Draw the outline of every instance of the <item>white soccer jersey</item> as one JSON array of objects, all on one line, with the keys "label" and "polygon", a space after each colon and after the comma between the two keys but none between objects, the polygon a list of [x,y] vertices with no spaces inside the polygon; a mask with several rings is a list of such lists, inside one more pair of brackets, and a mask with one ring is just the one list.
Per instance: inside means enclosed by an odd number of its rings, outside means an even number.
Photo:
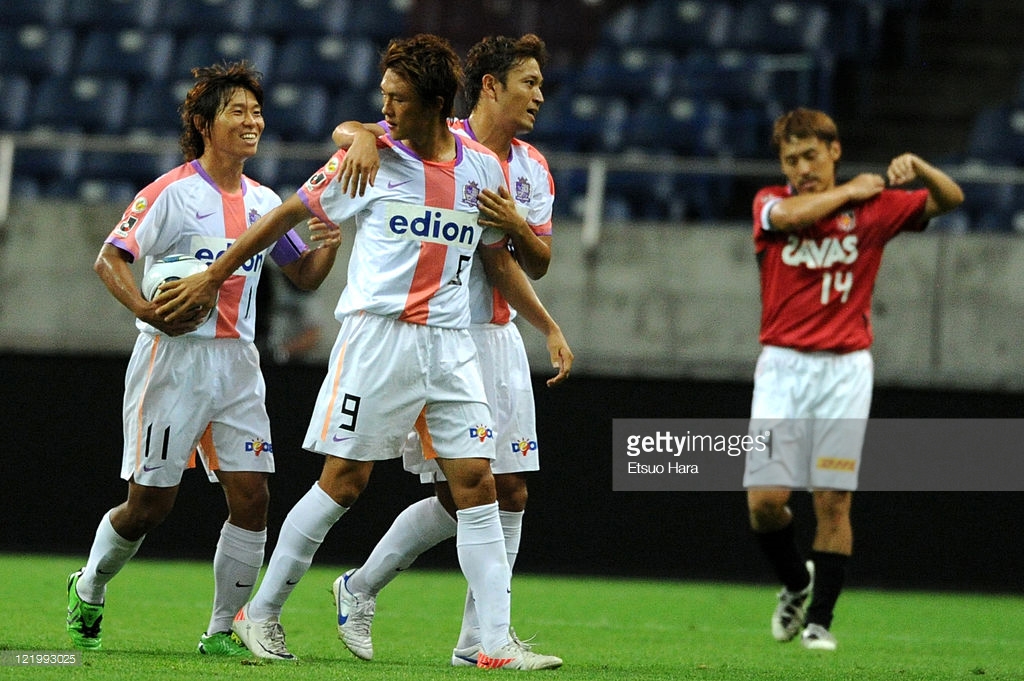
[{"label": "white soccer jersey", "polygon": [[413,323],[450,328],[467,328],[470,324],[468,280],[477,244],[504,245],[505,235],[499,230],[477,225],[477,196],[484,187],[495,191],[505,182],[501,166],[495,155],[474,141],[456,136],[456,156],[451,162],[426,162],[410,149],[386,134],[379,140],[381,163],[375,183],[360,197],[349,197],[335,180],[346,151],[341,149],[297,192],[305,204],[322,221],[337,226],[349,217],[355,217],[356,229],[345,288],[334,313],[339,320],[354,312],[365,311]]},{"label": "white soccer jersey", "polygon": [[[517,209],[537,236],[552,236],[552,216],[554,196],[554,183],[545,157],[534,146],[513,137],[510,153],[506,159],[500,159],[506,175],[506,183],[517,205]],[[488,283],[481,263],[475,263],[470,280],[471,314],[473,324],[493,323],[502,324],[509,322],[514,316],[515,312],[501,294]],[[449,122],[452,130],[471,139],[477,139],[467,119],[454,119]]]},{"label": "white soccer jersey", "polygon": [[[167,172],[139,192],[105,242],[131,253],[133,260],[145,256],[147,270],[153,261],[171,254],[189,254],[209,264],[258,219],[281,203],[280,196],[244,175],[240,194],[226,194],[219,189],[196,159]],[[255,334],[256,290],[266,251],[247,260],[220,288],[216,315],[187,336],[194,338],[237,338],[252,342]],[[291,230],[270,251],[271,256],[280,266],[292,262],[309,247]],[[156,335],[159,330],[137,319],[139,331]]]}]

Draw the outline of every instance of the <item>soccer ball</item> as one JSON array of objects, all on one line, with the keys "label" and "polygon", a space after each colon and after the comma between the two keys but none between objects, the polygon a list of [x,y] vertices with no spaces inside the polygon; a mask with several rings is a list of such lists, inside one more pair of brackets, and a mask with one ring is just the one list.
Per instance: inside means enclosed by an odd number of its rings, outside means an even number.
[{"label": "soccer ball", "polygon": [[[142,294],[146,300],[151,300],[158,295],[160,285],[166,282],[180,279],[201,272],[207,268],[207,264],[189,255],[176,254],[167,256],[153,263],[143,277],[141,287]],[[216,299],[214,305],[209,312],[204,322],[211,316],[216,308]]]}]

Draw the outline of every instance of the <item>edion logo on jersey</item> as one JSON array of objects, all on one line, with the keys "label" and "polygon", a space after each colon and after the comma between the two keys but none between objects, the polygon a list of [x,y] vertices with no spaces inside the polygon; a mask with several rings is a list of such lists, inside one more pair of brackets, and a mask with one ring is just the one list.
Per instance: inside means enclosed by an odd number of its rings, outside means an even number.
[{"label": "edion logo on jersey", "polygon": [[386,223],[390,232],[398,238],[428,242],[470,249],[475,249],[482,229],[477,225],[477,213],[395,202],[389,202],[386,207]]},{"label": "edion logo on jersey", "polygon": [[[194,237],[191,241],[191,250],[194,257],[208,265],[223,254],[234,242],[230,240],[214,237]],[[264,253],[260,252],[246,260],[233,275],[251,276],[260,272],[265,257]]]},{"label": "edion logo on jersey", "polygon": [[809,238],[801,238],[796,235],[790,235],[787,244],[783,249],[781,256],[784,263],[794,267],[803,265],[809,269],[826,269],[837,263],[844,264],[851,264],[858,259],[858,239],[856,235],[849,235],[841,238],[833,237],[826,237],[820,241]]}]

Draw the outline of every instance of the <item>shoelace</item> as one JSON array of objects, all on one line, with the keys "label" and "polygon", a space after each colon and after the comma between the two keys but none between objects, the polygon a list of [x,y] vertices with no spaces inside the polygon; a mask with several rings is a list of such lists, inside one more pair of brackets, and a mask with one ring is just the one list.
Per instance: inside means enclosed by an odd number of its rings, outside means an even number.
[{"label": "shoelace", "polygon": [[288,652],[285,643],[285,633],[282,625],[278,622],[271,622],[263,625],[263,630],[264,637],[271,646],[267,649],[274,654],[285,654]]},{"label": "shoelace", "polygon": [[351,621],[356,634],[369,636],[371,627],[370,624],[375,613],[375,599],[366,598],[360,600],[357,596],[357,603],[352,613]]}]

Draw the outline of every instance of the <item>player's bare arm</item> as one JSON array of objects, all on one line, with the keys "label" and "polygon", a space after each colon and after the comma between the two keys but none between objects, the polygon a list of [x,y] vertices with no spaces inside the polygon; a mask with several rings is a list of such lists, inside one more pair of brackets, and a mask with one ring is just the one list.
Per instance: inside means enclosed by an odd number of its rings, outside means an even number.
[{"label": "player's bare arm", "polygon": [[912,153],[904,153],[891,161],[887,171],[888,180],[892,186],[904,185],[919,179],[928,189],[929,195],[925,208],[923,219],[928,219],[954,209],[964,202],[964,193],[955,181],[943,172]]},{"label": "player's bare arm", "polygon": [[380,159],[376,139],[386,132],[381,126],[374,124],[365,124],[355,121],[347,121],[337,125],[332,134],[332,139],[338,147],[347,151],[340,168],[337,180],[341,186],[341,190],[353,197],[364,195],[367,186],[373,186],[380,164]]},{"label": "player's bare arm", "polygon": [[551,259],[550,238],[537,236],[523,217],[518,213],[516,203],[506,187],[502,186],[497,194],[489,189],[482,190],[478,198],[479,222],[482,226],[498,228],[508,234],[512,241],[516,260],[530,278],[538,279],[546,274]]},{"label": "player's bare arm", "polygon": [[313,290],[319,287],[329,274],[336,259],[337,252],[341,242],[341,232],[338,227],[324,222],[314,217],[309,220],[310,239],[313,243],[318,243],[318,247],[306,251],[296,260],[282,267],[282,272],[301,290]]},{"label": "player's bare arm", "polygon": [[477,250],[477,257],[481,258],[489,281],[528,322],[544,335],[553,368],[557,369],[557,374],[546,382],[550,388],[568,379],[574,359],[574,355],[559,326],[547,311],[520,267],[511,256],[507,249],[502,247],[482,247]]},{"label": "player's bare arm", "polygon": [[157,313],[172,321],[185,317],[195,309],[209,309],[214,303],[219,288],[228,277],[253,255],[268,248],[290,229],[300,222],[307,220],[311,214],[296,193],[283,203],[258,220],[212,263],[204,272],[162,285],[160,294],[155,300],[158,306]]},{"label": "player's bare arm", "polygon": [[103,245],[94,264],[94,269],[113,296],[139,319],[170,336],[177,336],[193,331],[205,321],[207,310],[200,310],[174,321],[168,321],[157,313],[157,305],[143,298],[133,276],[129,260],[131,255],[127,252],[109,243]]},{"label": "player's bare arm", "polygon": [[781,231],[797,231],[811,227],[817,222],[849,203],[859,203],[878,195],[885,187],[885,180],[881,175],[866,173],[857,176],[849,181],[822,191],[806,193],[788,197],[774,204],[769,215],[773,229]]}]

